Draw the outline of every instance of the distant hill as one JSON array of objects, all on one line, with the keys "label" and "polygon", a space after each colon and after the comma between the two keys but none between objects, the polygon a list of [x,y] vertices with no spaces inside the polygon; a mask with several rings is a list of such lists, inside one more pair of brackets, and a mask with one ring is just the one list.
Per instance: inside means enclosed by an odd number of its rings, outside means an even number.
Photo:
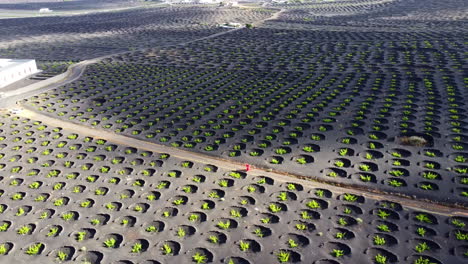
[{"label": "distant hill", "polygon": [[[76,0],[0,0],[0,4],[6,3],[9,4],[15,4],[34,3],[49,3],[54,2],[52,3],[61,2],[76,2]],[[92,2],[100,2],[104,3],[115,2],[135,2],[138,0],[80,0],[81,2],[85,1]]]},{"label": "distant hill", "polygon": [[41,8],[46,7],[56,11],[77,10],[92,9],[115,8],[133,6],[141,4],[144,1],[138,0],[64,0],[0,0],[0,9],[17,10],[37,10]]}]

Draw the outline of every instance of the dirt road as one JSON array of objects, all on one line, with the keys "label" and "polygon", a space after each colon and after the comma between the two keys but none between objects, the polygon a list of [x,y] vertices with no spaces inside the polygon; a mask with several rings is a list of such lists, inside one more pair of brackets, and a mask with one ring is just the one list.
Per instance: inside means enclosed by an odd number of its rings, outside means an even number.
[{"label": "dirt road", "polygon": [[[181,159],[199,163],[210,164],[229,170],[240,170],[244,169],[244,165],[232,161],[170,147],[149,142],[91,127],[80,125],[50,117],[41,113],[36,112],[20,107],[17,115],[26,118],[39,121],[49,126],[60,127],[67,131],[77,133],[81,135],[105,140],[113,143],[158,153],[166,153],[170,155]],[[453,215],[468,216],[468,210],[461,208],[457,208],[415,199],[386,194],[376,193],[360,189],[339,187],[323,183],[316,182],[299,178],[297,175],[283,173],[283,172],[272,171],[256,168],[249,171],[249,176],[265,176],[270,177],[277,181],[284,182],[293,180],[305,186],[312,188],[325,188],[337,194],[352,192],[357,193],[367,198],[379,200],[386,200],[399,203],[409,208],[445,215]]]}]

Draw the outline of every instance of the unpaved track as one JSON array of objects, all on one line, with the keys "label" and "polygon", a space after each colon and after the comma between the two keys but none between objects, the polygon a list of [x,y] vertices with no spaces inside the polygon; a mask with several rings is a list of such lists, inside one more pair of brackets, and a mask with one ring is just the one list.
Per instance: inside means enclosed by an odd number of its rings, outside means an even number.
[{"label": "unpaved track", "polygon": [[[153,143],[91,127],[76,124],[47,116],[47,115],[22,108],[17,115],[26,118],[39,121],[47,125],[64,128],[64,130],[77,133],[81,135],[105,140],[113,143],[158,153],[166,153],[170,155],[181,159],[199,163],[211,164],[224,169],[231,170],[240,170],[244,169],[243,164],[227,160],[198,153],[183,150]],[[468,216],[468,209],[458,208],[432,203],[425,201],[386,194],[373,193],[367,191],[350,188],[339,187],[331,185],[298,178],[296,175],[270,171],[258,168],[254,168],[247,173],[250,177],[259,175],[270,177],[281,182],[293,181],[302,184],[311,188],[325,188],[335,193],[339,194],[349,192],[357,193],[367,198],[379,200],[386,200],[396,202],[413,209],[444,215],[451,215]]]},{"label": "unpaved track", "polygon": [[[240,28],[235,28],[230,30],[218,33],[204,37],[190,41],[186,42],[180,45],[185,45],[204,40],[209,39],[215,38],[220,36],[234,32],[245,28],[243,27],[238,27]],[[259,21],[257,21],[251,24],[255,27],[257,27],[261,25],[267,21],[277,19],[281,13],[285,12],[286,10],[284,9],[282,9],[277,12],[275,12],[272,16]],[[240,7],[247,8],[251,8],[242,6]]]}]

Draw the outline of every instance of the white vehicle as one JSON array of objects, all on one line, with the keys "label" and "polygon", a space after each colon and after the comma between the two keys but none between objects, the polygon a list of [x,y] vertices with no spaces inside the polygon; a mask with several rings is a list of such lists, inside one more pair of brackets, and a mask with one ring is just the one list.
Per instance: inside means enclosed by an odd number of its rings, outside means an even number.
[{"label": "white vehicle", "polygon": [[54,10],[52,10],[48,8],[40,8],[39,11],[39,13],[50,13]]}]

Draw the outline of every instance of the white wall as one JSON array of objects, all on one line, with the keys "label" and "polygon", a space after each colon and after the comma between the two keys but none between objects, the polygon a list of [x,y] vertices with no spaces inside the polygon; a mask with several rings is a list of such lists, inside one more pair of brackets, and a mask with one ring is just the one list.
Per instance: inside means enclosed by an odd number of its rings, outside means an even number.
[{"label": "white wall", "polygon": [[4,59],[0,59],[0,88],[4,87],[15,82],[33,74],[39,72],[36,65],[35,60],[20,60]]}]

